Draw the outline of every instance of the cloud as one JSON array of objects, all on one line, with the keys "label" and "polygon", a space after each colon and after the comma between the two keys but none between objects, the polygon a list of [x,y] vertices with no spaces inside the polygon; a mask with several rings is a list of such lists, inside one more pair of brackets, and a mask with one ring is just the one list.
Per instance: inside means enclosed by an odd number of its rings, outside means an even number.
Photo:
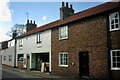
[{"label": "cloud", "polygon": [[6,31],[7,32],[5,28],[1,26],[0,27],[0,42],[5,41],[9,39],[10,39],[10,37],[6,35]]},{"label": "cloud", "polygon": [[0,21],[4,21],[5,22],[13,20],[11,19],[12,13],[12,12],[9,7],[9,0],[0,0]]},{"label": "cloud", "polygon": [[47,16],[43,16],[42,20],[46,20]]}]

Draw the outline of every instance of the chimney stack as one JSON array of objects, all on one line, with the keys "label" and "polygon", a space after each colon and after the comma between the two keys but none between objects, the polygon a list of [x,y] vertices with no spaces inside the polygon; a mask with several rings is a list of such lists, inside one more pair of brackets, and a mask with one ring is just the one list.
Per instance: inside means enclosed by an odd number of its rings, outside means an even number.
[{"label": "chimney stack", "polygon": [[15,39],[17,35],[17,30],[14,30],[12,34],[12,39]]},{"label": "chimney stack", "polygon": [[71,3],[69,8],[68,2],[66,2],[66,6],[64,6],[64,2],[62,2],[62,7],[60,9],[60,19],[63,20],[68,17],[74,14],[74,10],[72,6],[72,5]]},{"label": "chimney stack", "polygon": [[27,21],[26,28],[26,32],[27,32],[36,28],[37,26],[35,22],[35,20],[33,24],[31,19],[31,21],[30,24],[28,19]]}]

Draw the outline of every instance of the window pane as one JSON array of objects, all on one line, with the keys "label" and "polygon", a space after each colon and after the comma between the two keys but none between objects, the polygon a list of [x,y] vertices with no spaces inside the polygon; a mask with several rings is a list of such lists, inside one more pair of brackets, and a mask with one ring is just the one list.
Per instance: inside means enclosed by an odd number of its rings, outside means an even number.
[{"label": "window pane", "polygon": [[112,54],[112,56],[115,56],[115,51],[113,51]]},{"label": "window pane", "polygon": [[39,42],[39,34],[37,34],[37,42]]},{"label": "window pane", "polygon": [[68,65],[68,55],[69,54],[64,53],[60,54],[60,65]]},{"label": "window pane", "polygon": [[115,14],[115,18],[118,18],[118,14],[116,12]]},{"label": "window pane", "polygon": [[41,32],[39,35],[39,43],[41,40]]},{"label": "window pane", "polygon": [[63,56],[64,55],[60,54],[60,63],[62,66],[63,62]]},{"label": "window pane", "polygon": [[111,24],[114,24],[114,19],[111,19]]},{"label": "window pane", "polygon": [[117,63],[117,67],[119,67],[120,69],[120,63]]},{"label": "window pane", "polygon": [[62,29],[60,27],[59,32],[60,38],[62,38]]},{"label": "window pane", "polygon": [[61,38],[65,38],[69,35],[66,34],[68,34],[66,25],[65,27],[60,27],[59,30],[60,31],[59,34],[60,34],[59,37]]},{"label": "window pane", "polygon": [[113,57],[113,62],[116,62],[116,57]]},{"label": "window pane", "polygon": [[66,58],[66,65],[68,65],[68,58]]},{"label": "window pane", "polygon": [[116,63],[113,63],[113,67],[116,67]]},{"label": "window pane", "polygon": [[66,65],[66,60],[65,57],[63,63],[64,61],[64,65]]},{"label": "window pane", "polygon": [[60,64],[61,65],[64,63],[61,61]]},{"label": "window pane", "polygon": [[66,25],[65,30],[65,35],[67,38],[68,34],[68,30]]},{"label": "window pane", "polygon": [[114,29],[114,25],[111,25],[111,29]]},{"label": "window pane", "polygon": [[119,28],[118,24],[115,24],[115,28]]},{"label": "window pane", "polygon": [[117,57],[117,62],[120,62],[120,57]]},{"label": "window pane", "polygon": [[64,54],[64,58],[66,58],[66,54]]},{"label": "window pane", "polygon": [[120,56],[120,51],[118,51],[116,52],[117,56]]},{"label": "window pane", "polygon": [[63,38],[63,28],[59,29],[61,30],[60,33],[61,38]]},{"label": "window pane", "polygon": [[110,20],[110,27],[111,31],[113,29],[118,29],[119,27],[119,13],[117,12],[113,13],[111,13],[109,18]]},{"label": "window pane", "polygon": [[115,19],[115,23],[118,23],[118,19]]}]

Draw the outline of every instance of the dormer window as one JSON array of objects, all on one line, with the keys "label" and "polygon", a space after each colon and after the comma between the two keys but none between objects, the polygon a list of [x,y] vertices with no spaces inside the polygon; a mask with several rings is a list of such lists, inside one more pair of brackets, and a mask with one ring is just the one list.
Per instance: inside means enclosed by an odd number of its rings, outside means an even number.
[{"label": "dormer window", "polygon": [[111,13],[109,16],[109,21],[110,31],[116,30],[120,30],[120,21],[119,12],[114,12],[116,13]]},{"label": "dormer window", "polygon": [[68,38],[68,26],[63,26],[65,27],[60,27],[59,30],[59,40],[66,39]]},{"label": "dormer window", "polygon": [[38,33],[37,36],[37,43],[41,43],[42,41],[41,37],[41,33]]}]

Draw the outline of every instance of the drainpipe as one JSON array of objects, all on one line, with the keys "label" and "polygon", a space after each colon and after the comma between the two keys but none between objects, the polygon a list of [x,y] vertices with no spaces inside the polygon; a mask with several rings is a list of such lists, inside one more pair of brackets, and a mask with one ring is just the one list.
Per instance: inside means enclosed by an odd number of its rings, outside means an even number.
[{"label": "drainpipe", "polygon": [[15,37],[15,42],[14,53],[14,68],[16,68],[16,51],[17,47],[16,49],[17,45],[16,47],[17,41]]},{"label": "drainpipe", "polygon": [[111,35],[109,29],[109,13],[107,16],[106,26],[107,24],[106,28],[107,26],[107,44],[108,52],[107,50],[108,56],[107,55],[108,58],[108,79],[111,80],[112,80],[111,65],[111,59],[110,50],[112,49],[111,46]]}]

